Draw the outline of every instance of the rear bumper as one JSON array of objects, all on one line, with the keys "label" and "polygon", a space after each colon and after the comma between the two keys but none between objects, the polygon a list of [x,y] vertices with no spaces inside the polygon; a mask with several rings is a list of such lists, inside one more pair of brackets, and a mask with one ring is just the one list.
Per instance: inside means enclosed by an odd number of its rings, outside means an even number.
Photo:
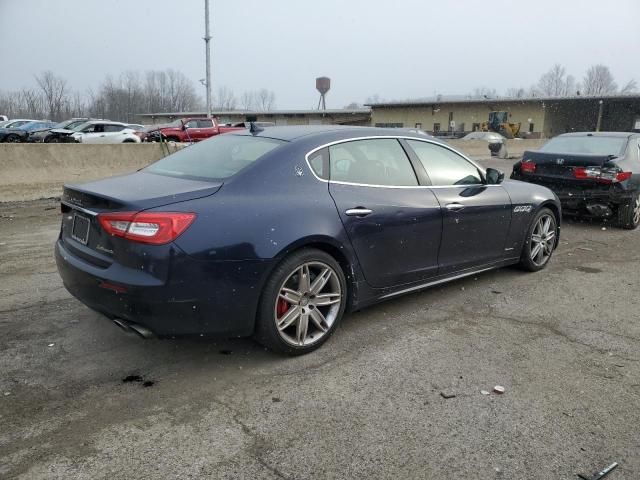
[{"label": "rear bumper", "polygon": [[604,217],[611,216],[620,204],[627,203],[634,195],[636,191],[626,190],[619,184],[610,186],[599,185],[592,188],[569,187],[562,185],[535,181],[531,182],[526,176],[513,174],[511,178],[531,183],[535,183],[546,187],[552,190],[557,196],[560,201],[564,213],[574,213],[585,214]]},{"label": "rear bumper", "polygon": [[152,278],[143,285],[139,281],[133,286],[116,266],[102,269],[88,263],[72,254],[59,239],[55,247],[55,255],[58,271],[65,287],[71,294],[87,306],[111,319],[120,319],[143,326],[156,336],[209,335],[222,337],[247,336],[253,333],[258,300],[262,285],[270,266],[268,261],[209,262],[195,260],[185,255],[166,260],[171,262],[171,274],[165,283]]}]

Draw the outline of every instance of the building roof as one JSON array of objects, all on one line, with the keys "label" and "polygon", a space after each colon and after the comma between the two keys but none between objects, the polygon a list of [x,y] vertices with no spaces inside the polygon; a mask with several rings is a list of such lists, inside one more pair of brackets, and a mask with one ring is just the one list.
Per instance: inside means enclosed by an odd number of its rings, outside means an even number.
[{"label": "building roof", "polygon": [[397,101],[373,103],[365,105],[373,108],[412,107],[431,106],[437,104],[484,104],[507,103],[525,103],[548,102],[557,102],[597,100],[625,100],[640,101],[640,95],[634,94],[632,95],[586,95],[563,97],[524,97],[520,98],[510,97],[476,98],[460,98],[460,96],[441,96],[401,101]]},{"label": "building roof", "polygon": [[[309,110],[278,110],[258,111],[234,110],[222,111],[220,110],[212,111],[212,116],[222,116],[229,115],[242,116],[253,115],[257,116],[276,115],[346,115],[371,114],[371,109],[367,107],[366,108],[348,109],[335,109],[319,110],[315,109]],[[199,111],[197,112],[166,112],[148,113],[136,114],[140,117],[193,117],[206,116],[206,111]]]}]

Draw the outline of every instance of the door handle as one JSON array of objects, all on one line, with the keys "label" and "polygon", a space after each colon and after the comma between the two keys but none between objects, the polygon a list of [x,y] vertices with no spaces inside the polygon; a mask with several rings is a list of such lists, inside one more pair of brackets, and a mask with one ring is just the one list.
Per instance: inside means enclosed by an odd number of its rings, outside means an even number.
[{"label": "door handle", "polygon": [[345,213],[348,216],[354,216],[363,217],[373,213],[373,211],[369,209],[361,207],[356,207],[358,208],[354,208],[346,210]]},{"label": "door handle", "polygon": [[448,204],[445,206],[447,210],[457,212],[455,211],[459,211],[465,208],[465,205],[458,203],[450,203],[452,204]]}]

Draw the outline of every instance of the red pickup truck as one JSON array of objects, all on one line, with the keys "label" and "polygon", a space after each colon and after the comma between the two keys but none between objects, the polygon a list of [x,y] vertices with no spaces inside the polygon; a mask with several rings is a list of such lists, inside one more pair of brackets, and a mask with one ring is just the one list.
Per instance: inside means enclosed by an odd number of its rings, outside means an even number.
[{"label": "red pickup truck", "polygon": [[220,126],[216,119],[208,118],[186,118],[177,120],[169,124],[155,128],[147,132],[147,141],[160,140],[160,135],[165,141],[186,142],[197,142],[211,137],[220,134],[232,131],[243,130],[243,127],[230,127]]}]

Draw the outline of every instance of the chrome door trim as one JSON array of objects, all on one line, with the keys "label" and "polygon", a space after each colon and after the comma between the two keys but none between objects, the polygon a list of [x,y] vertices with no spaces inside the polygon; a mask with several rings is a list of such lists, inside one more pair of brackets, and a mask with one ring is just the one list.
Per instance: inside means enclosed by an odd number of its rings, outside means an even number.
[{"label": "chrome door trim", "polygon": [[462,187],[466,188],[476,186],[501,186],[499,185],[476,184],[470,185],[456,185],[434,186],[430,185],[402,186],[374,185],[327,180],[319,177],[311,166],[309,160],[310,156],[320,150],[338,144],[361,140],[389,139],[393,139],[397,140],[402,139],[419,141],[439,146],[447,149],[459,155],[473,165],[480,171],[486,174],[486,170],[464,154],[449,146],[433,140],[403,135],[382,135],[378,136],[373,136],[353,137],[326,143],[311,150],[305,154],[305,160],[309,169],[317,180],[322,182],[349,185],[374,187],[381,188],[441,188]]}]

